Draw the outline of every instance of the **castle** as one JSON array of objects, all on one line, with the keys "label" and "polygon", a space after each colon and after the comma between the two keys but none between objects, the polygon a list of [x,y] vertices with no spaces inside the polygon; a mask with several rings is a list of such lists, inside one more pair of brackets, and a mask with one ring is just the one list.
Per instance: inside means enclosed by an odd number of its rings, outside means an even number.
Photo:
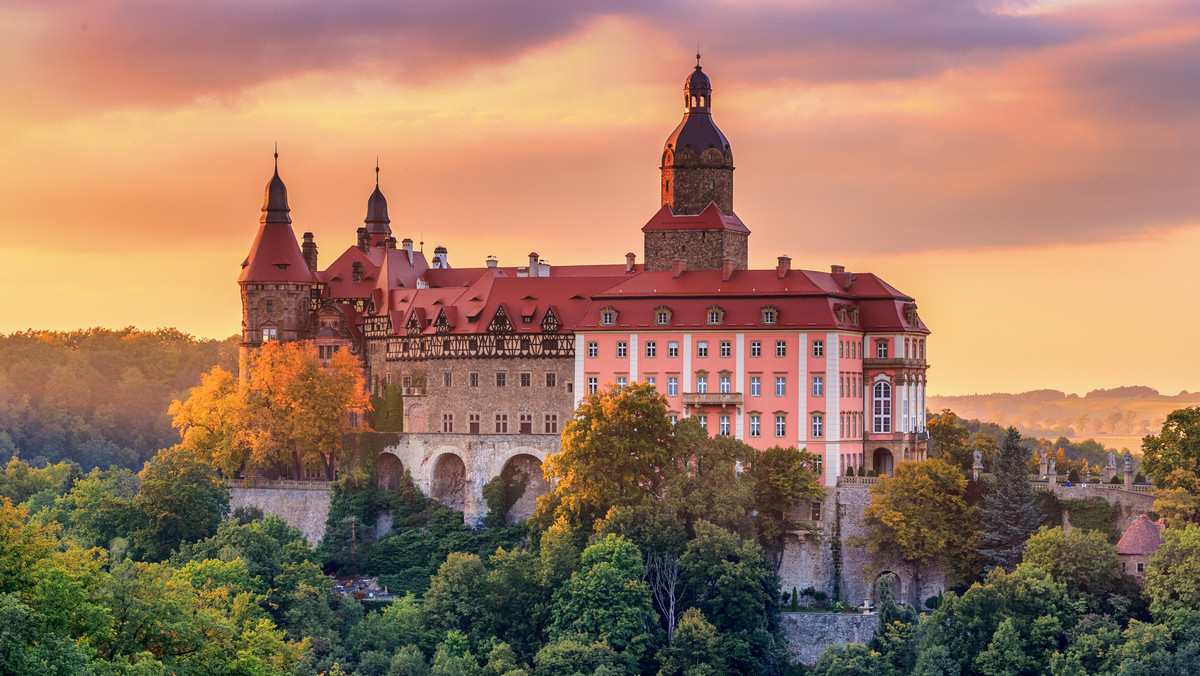
[{"label": "castle", "polygon": [[[897,462],[925,458],[926,329],[913,300],[874,275],[834,265],[826,273],[792,268],[787,255],[772,269],[748,270],[749,229],[734,212],[732,147],[713,119],[713,89],[698,60],[683,86],[684,116],[661,150],[661,206],[642,227],[643,254],[612,265],[551,265],[534,252],[518,267],[503,266],[492,256],[479,267],[452,267],[448,251],[439,245],[429,258],[407,238],[396,240],[378,180],[354,242],[322,270],[312,233],[297,241],[278,167],[267,186],[259,229],[239,277],[243,304],[242,355],[267,341],[312,340],[324,359],[343,349],[360,356],[371,389],[395,383],[404,393],[405,431],[398,444],[380,456],[381,484],[390,486],[406,468],[424,491],[478,519],[486,511],[478,489],[511,462],[533,479],[531,494],[514,509],[528,511],[540,484],[540,461],[559,448],[559,433],[583,395],[609,383],[647,382],[667,397],[671,418],[694,417],[713,434],[730,435],[761,450],[778,445],[806,448],[820,458],[823,483],[832,489],[849,468],[865,467],[889,475]],[[811,519],[823,522],[822,503],[812,503]]]}]

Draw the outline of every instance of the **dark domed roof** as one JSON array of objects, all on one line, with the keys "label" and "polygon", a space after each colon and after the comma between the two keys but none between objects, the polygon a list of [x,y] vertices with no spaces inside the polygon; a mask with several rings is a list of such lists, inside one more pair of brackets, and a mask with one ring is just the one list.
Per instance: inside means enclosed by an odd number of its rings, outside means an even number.
[{"label": "dark domed roof", "polygon": [[290,210],[288,205],[286,187],[279,176],[277,166],[275,172],[265,189],[264,202],[262,209],[263,215],[259,222],[263,223],[291,223]]},{"label": "dark domed roof", "polygon": [[685,82],[685,90],[690,91],[704,89],[711,89],[710,81],[708,77],[703,71],[701,65],[696,65],[693,72],[689,76]]},{"label": "dark domed roof", "polygon": [[367,208],[367,214],[365,220],[368,232],[375,234],[386,234],[390,233],[390,220],[388,216],[386,199],[377,184],[375,189],[369,198]]}]

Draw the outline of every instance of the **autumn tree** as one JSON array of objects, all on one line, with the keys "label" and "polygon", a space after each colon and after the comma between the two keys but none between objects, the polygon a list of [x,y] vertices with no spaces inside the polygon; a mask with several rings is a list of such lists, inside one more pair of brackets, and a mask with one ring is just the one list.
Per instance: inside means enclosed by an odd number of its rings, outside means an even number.
[{"label": "autumn tree", "polygon": [[969,469],[973,462],[973,446],[970,433],[963,421],[951,409],[943,409],[940,414],[934,415],[927,421],[926,428],[929,434],[928,453],[929,457],[938,457],[964,469]]},{"label": "autumn tree", "polygon": [[1143,454],[1142,463],[1143,471],[1152,479],[1156,486],[1164,486],[1168,476],[1172,471],[1183,470],[1193,475],[1200,476],[1200,407],[1193,407],[1172,411],[1167,417],[1158,435],[1147,435],[1142,442]]},{"label": "autumn tree", "polygon": [[651,386],[641,383],[633,383],[625,387],[608,387],[585,396],[562,434],[562,451],[547,458],[544,464],[545,478],[554,485],[552,491],[539,498],[536,520],[544,525],[552,524],[558,516],[565,516],[575,529],[589,528],[596,519],[602,517],[614,506],[637,504],[646,498],[660,496],[669,477],[677,474],[678,464],[672,454],[671,426],[666,414],[666,399]]},{"label": "autumn tree", "polygon": [[900,463],[892,477],[882,477],[871,489],[871,502],[865,511],[863,521],[869,528],[868,534],[861,542],[874,557],[875,565],[881,570],[897,559],[914,565],[913,606],[920,607],[919,593],[921,568],[936,560],[950,561],[967,558],[974,552],[978,537],[978,516],[974,507],[968,506],[965,498],[966,482],[961,470],[938,457],[919,462]]}]

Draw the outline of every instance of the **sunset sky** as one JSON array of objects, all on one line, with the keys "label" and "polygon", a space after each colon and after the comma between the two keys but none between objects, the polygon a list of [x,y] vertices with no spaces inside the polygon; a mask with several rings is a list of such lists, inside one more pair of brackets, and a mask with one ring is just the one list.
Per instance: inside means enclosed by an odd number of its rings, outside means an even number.
[{"label": "sunset sky", "polygon": [[751,229],[750,267],[771,267],[782,253],[803,269],[873,271],[914,297],[929,327],[932,394],[1150,385],[1170,395],[1200,387],[1200,1],[832,0],[821,2],[482,1],[314,1],[8,0],[0,12],[0,330],[173,326],[198,336],[223,337],[237,333],[241,316],[236,278],[257,226],[276,141],[296,232],[314,231],[324,265],[353,242],[374,183],[377,155],[396,236],[448,246],[451,266],[480,266],[489,253],[514,266],[532,249],[552,263],[622,263],[626,251],[642,252],[640,228],[657,209],[661,145],[681,117],[681,88],[698,44],[714,87],[714,117],[734,148],[736,212]]}]

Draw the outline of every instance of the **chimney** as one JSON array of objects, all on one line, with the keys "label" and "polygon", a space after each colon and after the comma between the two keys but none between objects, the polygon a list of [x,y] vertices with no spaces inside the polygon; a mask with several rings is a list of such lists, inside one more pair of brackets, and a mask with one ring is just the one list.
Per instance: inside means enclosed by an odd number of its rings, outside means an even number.
[{"label": "chimney", "polygon": [[355,261],[352,266],[352,283],[358,284],[362,281],[362,277],[363,267],[362,263]]},{"label": "chimney", "polygon": [[841,265],[831,265],[831,275],[836,283],[837,283],[845,290],[849,290],[853,277],[845,271],[845,267]]},{"label": "chimney", "polygon": [[636,254],[632,252],[626,253],[626,274],[634,273],[635,266]]},{"label": "chimney", "polygon": [[413,250],[413,240],[410,238],[406,238],[401,241],[401,247],[406,251],[411,253]]},{"label": "chimney", "polygon": [[673,278],[677,279],[687,270],[687,263],[686,259],[676,259],[673,264],[672,270],[673,274]]},{"label": "chimney", "polygon": [[446,247],[439,245],[434,248],[434,261],[433,268],[449,268],[448,261],[448,251]]},{"label": "chimney", "polygon": [[539,259],[539,255],[535,252],[528,253],[530,277],[535,277]]},{"label": "chimney", "polygon": [[397,244],[397,239],[393,236],[389,236],[384,240],[385,244],[385,248],[390,249],[395,249]]},{"label": "chimney", "polygon": [[778,279],[782,279],[787,275],[791,268],[791,258],[785,255],[786,256],[779,256],[776,270]]},{"label": "chimney", "polygon": [[486,264],[488,268],[494,268],[498,267],[498,261],[497,257],[493,255],[489,255],[486,259]]},{"label": "chimney", "polygon": [[727,257],[722,259],[722,281],[727,283],[730,279],[732,274],[736,267],[736,260],[733,258]]},{"label": "chimney", "polygon": [[310,270],[315,272],[318,268],[318,251],[314,239],[313,233],[306,231],[303,235],[302,254]]},{"label": "chimney", "polygon": [[360,227],[357,231],[357,246],[364,252],[368,250],[370,245],[370,235],[365,227]]}]

